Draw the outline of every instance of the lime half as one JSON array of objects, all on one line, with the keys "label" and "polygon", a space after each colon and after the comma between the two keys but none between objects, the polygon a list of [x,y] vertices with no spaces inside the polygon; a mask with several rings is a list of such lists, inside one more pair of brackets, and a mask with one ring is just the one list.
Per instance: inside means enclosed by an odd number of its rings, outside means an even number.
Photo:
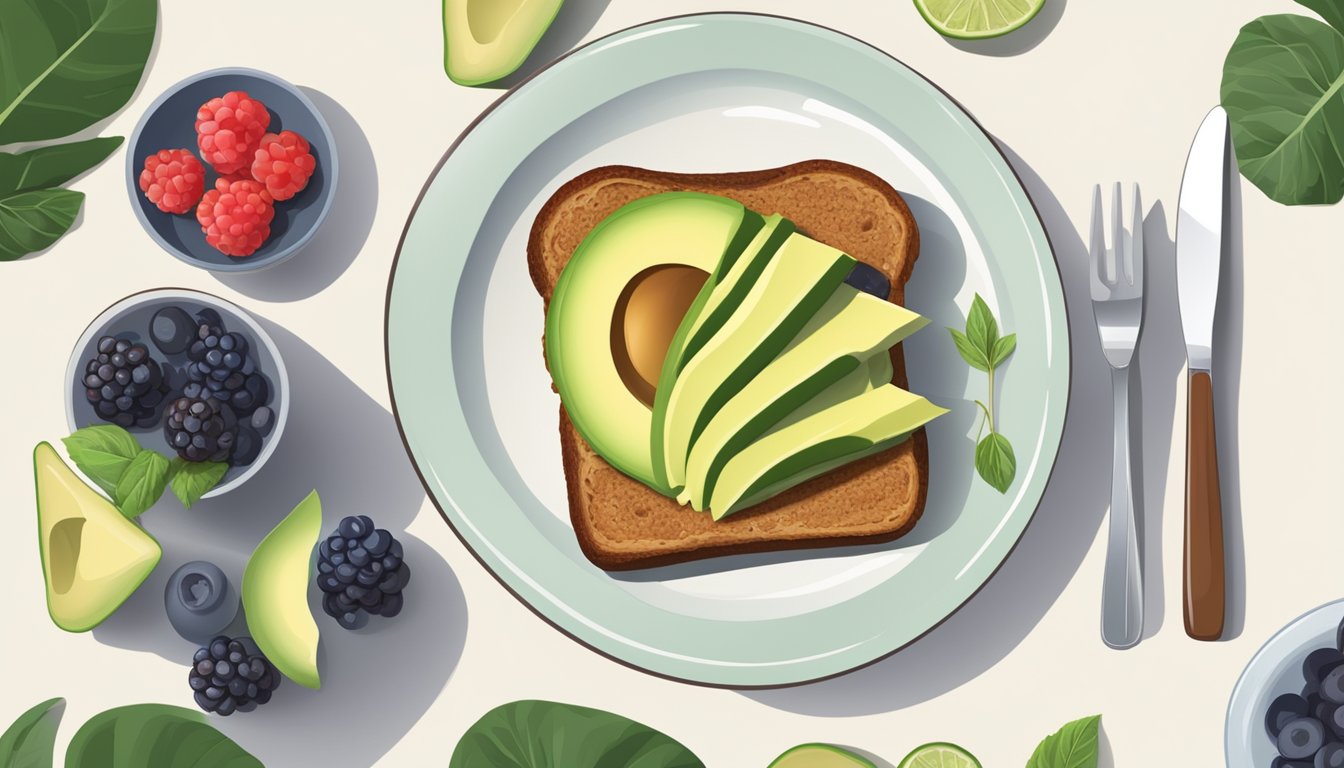
[{"label": "lime half", "polygon": [[897,768],[982,768],[980,762],[973,756],[962,748],[950,743],[930,743],[917,748],[903,759]]},{"label": "lime half", "polygon": [[914,0],[916,7],[928,23],[940,33],[948,37],[960,39],[981,39],[999,36],[1017,29],[1027,23],[1040,11],[1046,0]]}]

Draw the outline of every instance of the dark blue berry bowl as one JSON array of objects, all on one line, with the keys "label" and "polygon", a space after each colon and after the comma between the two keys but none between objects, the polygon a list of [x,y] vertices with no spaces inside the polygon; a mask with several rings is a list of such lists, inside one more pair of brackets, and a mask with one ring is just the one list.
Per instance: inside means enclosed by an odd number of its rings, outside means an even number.
[{"label": "dark blue berry bowl", "polygon": [[[287,372],[278,350],[268,333],[239,306],[210,294],[180,288],[164,288],[133,294],[106,309],[87,327],[75,345],[66,372],[66,414],[70,430],[112,423],[127,427],[143,448],[155,450],[172,459],[179,455],[164,433],[165,413],[174,401],[185,396],[205,397],[230,406],[226,430],[235,435],[228,470],[218,485],[202,497],[213,498],[238,487],[259,471],[273,453],[284,431],[289,405]],[[115,376],[110,376],[108,393],[95,389],[99,402],[90,399],[91,376],[105,376],[115,371],[97,372],[101,340],[108,337],[132,346],[142,345],[159,371],[135,391],[127,411],[114,411],[126,391]],[[191,347],[200,331],[184,345],[180,334],[174,344],[164,332],[167,318],[183,316],[171,308],[181,309],[194,326],[202,321],[231,339],[222,345],[242,354],[218,365],[208,369],[199,365],[202,355]],[[128,365],[124,357],[116,361],[131,370],[123,377],[140,385],[147,372]],[[209,374],[228,368],[228,374],[214,378]],[[100,416],[99,407],[106,407],[111,418]],[[134,418],[121,417],[122,412],[134,413]],[[225,384],[234,373],[240,378]],[[160,327],[155,333],[156,316]]]},{"label": "dark blue berry bowl", "polygon": [[[132,133],[127,154],[127,188],[135,215],[155,242],[182,261],[215,272],[247,272],[272,266],[293,257],[309,242],[327,216],[332,205],[338,173],[336,146],[330,128],[312,101],[297,87],[271,74],[246,68],[223,68],[199,73],[179,82],[153,102]],[[290,200],[276,202],[270,237],[252,256],[234,258],[226,255],[208,244],[193,211],[179,215],[162,212],[140,191],[139,180],[146,158],[163,149],[188,149],[202,161],[206,171],[206,190],[212,189],[218,176],[200,156],[194,127],[197,111],[206,101],[232,91],[244,91],[263,102],[272,116],[268,132],[295,131],[308,140],[317,167],[307,186]]]}]

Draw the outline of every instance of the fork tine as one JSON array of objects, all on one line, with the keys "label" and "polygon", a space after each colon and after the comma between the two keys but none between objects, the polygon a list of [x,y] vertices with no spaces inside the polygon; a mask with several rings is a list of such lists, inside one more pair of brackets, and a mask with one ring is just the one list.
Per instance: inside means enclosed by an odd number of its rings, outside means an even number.
[{"label": "fork tine", "polygon": [[1144,260],[1143,239],[1144,215],[1139,184],[1135,183],[1133,190],[1133,198],[1132,227],[1129,247],[1126,252],[1126,268],[1130,284],[1142,288]]},{"label": "fork tine", "polygon": [[1106,266],[1109,276],[1108,285],[1118,285],[1121,277],[1121,270],[1120,265],[1126,245],[1125,231],[1123,221],[1122,185],[1118,181],[1114,183],[1112,206],[1111,249],[1107,252]]},{"label": "fork tine", "polygon": [[1096,279],[1102,284],[1106,283],[1104,264],[1106,251],[1104,225],[1104,216],[1101,195],[1101,188],[1098,183],[1094,188],[1093,195],[1091,232],[1090,243],[1091,269]]}]

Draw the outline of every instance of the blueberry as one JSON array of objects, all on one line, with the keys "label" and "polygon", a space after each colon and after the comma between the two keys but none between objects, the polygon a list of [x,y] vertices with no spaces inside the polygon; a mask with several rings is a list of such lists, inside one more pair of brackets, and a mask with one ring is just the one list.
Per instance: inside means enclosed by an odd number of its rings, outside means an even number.
[{"label": "blueberry", "polygon": [[196,325],[185,311],[179,307],[172,306],[159,309],[150,320],[150,337],[157,348],[165,354],[178,354],[186,350],[195,336]]},{"label": "blueberry", "polygon": [[273,424],[273,413],[269,407],[263,406],[255,410],[252,414],[250,422],[251,427],[263,436],[268,434]]},{"label": "blueberry", "polygon": [[1325,675],[1320,684],[1320,695],[1324,700],[1338,704],[1344,704],[1344,666],[1336,666]]},{"label": "blueberry", "polygon": [[1344,744],[1337,741],[1327,744],[1317,751],[1314,758],[1314,768],[1344,768]]},{"label": "blueberry", "polygon": [[[261,437],[249,427],[238,427],[235,438],[232,433],[226,433],[233,445],[230,463],[234,466],[244,466],[252,464],[260,454],[262,443]],[[223,445],[225,435],[221,435],[221,445]]]},{"label": "blueberry", "polygon": [[863,262],[857,262],[845,280],[845,283],[864,293],[872,295],[886,301],[890,295],[891,285],[886,275],[879,270]]},{"label": "blueberry", "polygon": [[1310,717],[1302,717],[1291,720],[1284,725],[1277,738],[1277,742],[1280,754],[1286,758],[1296,760],[1312,757],[1325,743],[1325,731],[1320,722]]},{"label": "blueberry", "polygon": [[1308,715],[1309,711],[1307,703],[1300,695],[1288,693],[1279,696],[1271,702],[1266,712],[1266,729],[1271,739],[1277,738],[1284,725],[1293,720]]},{"label": "blueberry", "polygon": [[1344,654],[1334,648],[1319,648],[1309,653],[1303,663],[1303,675],[1307,681],[1319,681],[1330,671],[1336,667],[1344,665]]},{"label": "blueberry", "polygon": [[[195,561],[180,566],[170,577],[165,589],[165,607],[170,623],[178,634],[189,640],[201,643],[216,637],[233,621],[239,611],[239,600],[221,569],[209,562]],[[208,648],[202,648],[194,658],[198,662],[211,664],[213,669],[216,663],[227,664],[233,654],[228,643],[221,645],[211,641]],[[210,675],[211,671],[197,669],[204,675]]]}]

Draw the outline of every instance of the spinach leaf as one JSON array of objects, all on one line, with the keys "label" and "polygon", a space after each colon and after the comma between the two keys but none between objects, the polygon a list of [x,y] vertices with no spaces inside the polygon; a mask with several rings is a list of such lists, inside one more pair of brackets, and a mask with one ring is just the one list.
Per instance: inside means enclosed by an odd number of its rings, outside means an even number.
[{"label": "spinach leaf", "polygon": [[143,450],[133,435],[120,426],[108,424],[81,428],[62,441],[71,459],[85,475],[110,495],[115,495],[117,487],[130,464]]},{"label": "spinach leaf", "polygon": [[129,464],[118,483],[114,495],[114,502],[125,517],[133,519],[149,509],[162,496],[168,481],[169,461],[162,455],[152,450],[142,450]]},{"label": "spinach leaf", "polygon": [[20,154],[0,153],[0,197],[14,193],[58,186],[67,182],[100,163],[122,143],[122,137],[101,137],[84,141],[72,142],[41,147]]},{"label": "spinach leaf", "polygon": [[0,261],[12,261],[30,253],[46,249],[67,232],[75,221],[84,199],[84,193],[62,189],[45,189],[18,193],[0,198]]},{"label": "spinach leaf", "polygon": [[54,698],[34,706],[19,717],[0,737],[0,766],[7,768],[49,768],[53,765],[55,736],[64,708],[64,699]]},{"label": "spinach leaf", "polygon": [[1096,768],[1099,761],[1099,735],[1100,715],[1074,720],[1063,726],[1060,730],[1044,739],[1038,746],[1027,763],[1026,768]]},{"label": "spinach leaf", "polygon": [[131,98],[145,68],[154,39],[157,17],[157,0],[8,0],[0,4],[0,51],[4,51],[0,80],[0,144],[58,138],[79,131],[116,112]]},{"label": "spinach leaf", "polygon": [[609,712],[548,701],[518,701],[498,707],[487,713],[463,735],[452,755],[448,768],[570,768],[577,766],[596,768],[704,768],[704,764],[684,746],[670,737],[639,723]]},{"label": "spinach leaf", "polygon": [[[1336,203],[1344,196],[1344,51],[1344,32],[1321,21],[1300,15],[1282,14],[1261,17],[1242,27],[1224,62],[1220,98],[1227,115],[1241,173],[1273,200],[1287,205]],[[1340,23],[1344,14],[1333,5],[1313,0],[1307,7],[1328,9],[1331,23]]]},{"label": "spinach leaf", "polygon": [[264,768],[260,761],[208,724],[200,712],[173,706],[154,704],[142,704],[115,708],[96,715],[84,724],[74,736],[66,752],[66,768],[145,768],[155,766],[191,766],[195,768]]}]

